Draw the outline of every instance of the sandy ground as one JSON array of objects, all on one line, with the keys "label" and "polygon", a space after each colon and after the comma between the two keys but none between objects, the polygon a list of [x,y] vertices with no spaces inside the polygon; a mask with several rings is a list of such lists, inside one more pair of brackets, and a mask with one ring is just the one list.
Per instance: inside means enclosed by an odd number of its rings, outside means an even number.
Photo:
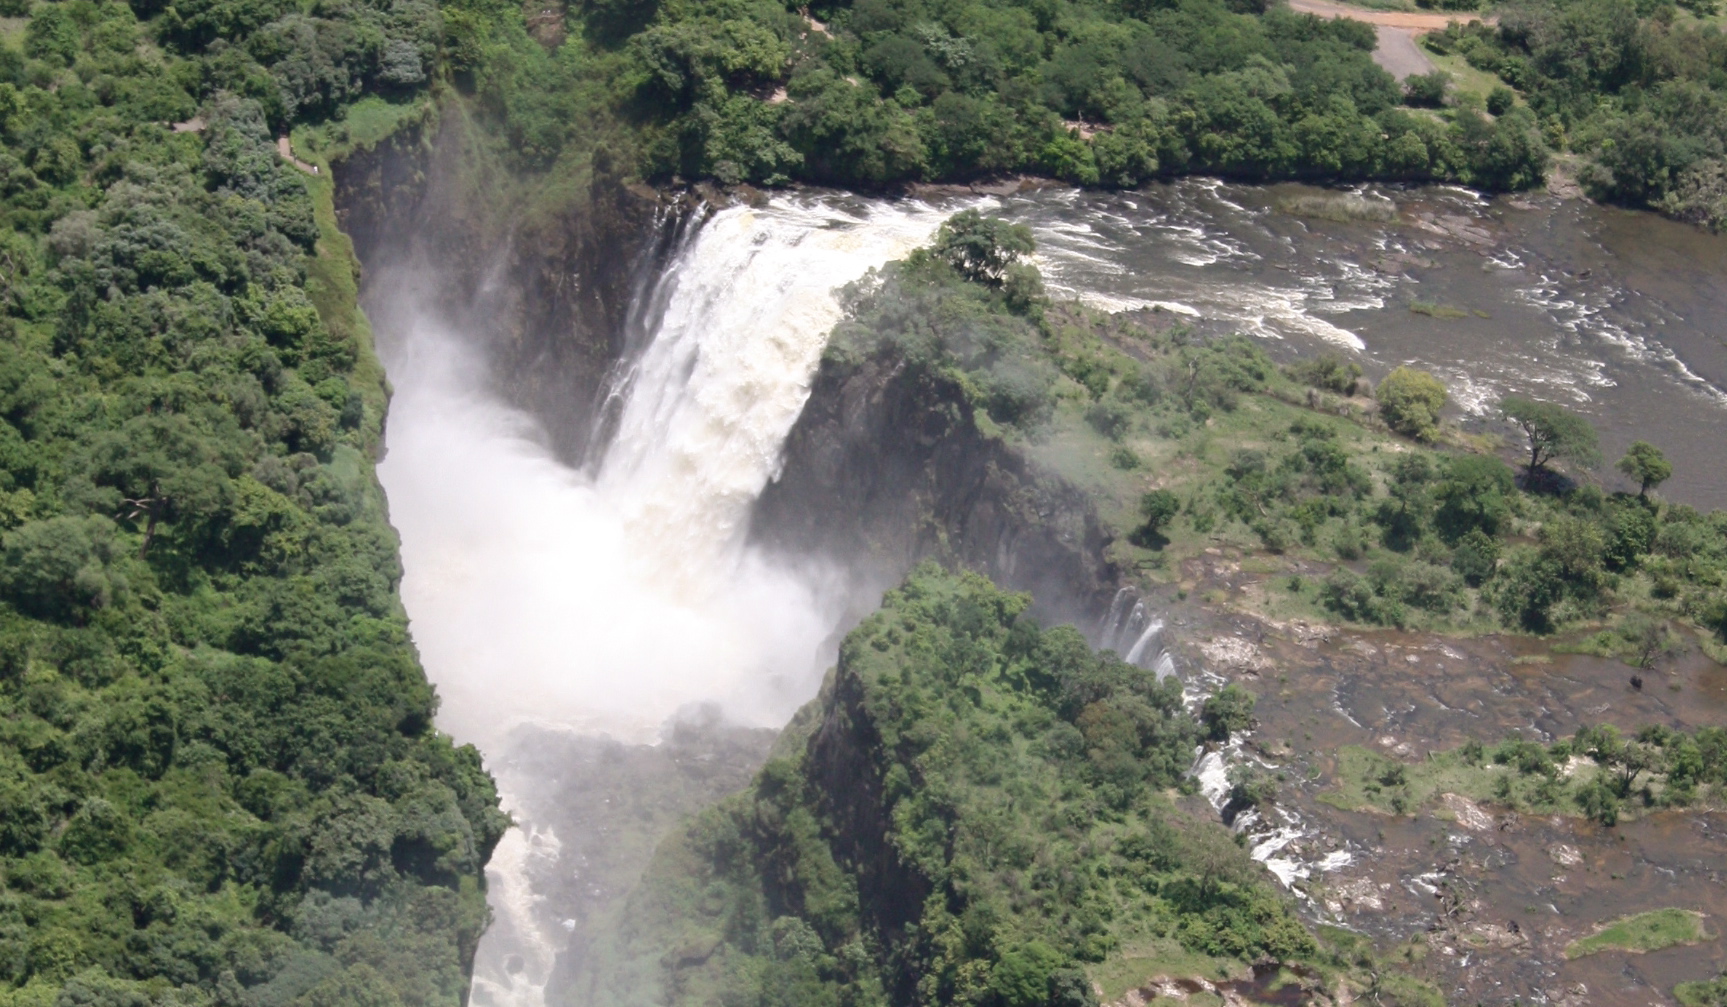
[{"label": "sandy ground", "polygon": [[1378,45],[1374,54],[1374,60],[1400,81],[1411,75],[1431,72],[1435,67],[1416,43],[1417,36],[1428,31],[1442,30],[1452,22],[1483,19],[1479,15],[1466,12],[1402,12],[1365,10],[1331,0],[1289,0],[1292,10],[1332,18],[1343,17],[1374,25],[1378,36]]}]

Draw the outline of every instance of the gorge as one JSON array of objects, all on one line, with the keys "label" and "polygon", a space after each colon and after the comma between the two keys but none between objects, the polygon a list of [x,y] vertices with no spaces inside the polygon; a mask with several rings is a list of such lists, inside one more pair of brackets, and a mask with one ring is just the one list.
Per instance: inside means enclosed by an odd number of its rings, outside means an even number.
[{"label": "gorge", "polygon": [[[0,0],[0,1007],[1131,1007],[1196,1004],[1726,1004],[1727,480],[1719,442],[1727,400],[1727,35],[1715,0],[1448,0],[1441,12],[1303,0],[651,0]],[[1378,55],[1373,22],[1433,27]]]},{"label": "gorge", "polygon": [[[506,243],[489,265],[423,254],[368,268],[365,298],[396,393],[382,477],[404,545],[404,595],[423,657],[445,703],[440,725],[483,748],[517,823],[490,868],[495,921],[476,964],[475,1004],[560,1003],[596,929],[646,863],[647,846],[621,857],[607,843],[652,841],[676,816],[638,832],[607,808],[572,806],[571,799],[626,803],[632,784],[687,814],[745,783],[774,729],[813,694],[841,634],[922,556],[961,562],[1031,594],[1044,618],[1077,621],[1098,644],[1151,668],[1160,652],[1135,653],[1153,618],[1140,602],[1129,633],[1096,499],[1039,460],[1039,445],[1006,448],[962,417],[943,417],[941,396],[882,373],[821,365],[827,334],[843,316],[837,289],[927,241],[947,215],[973,206],[1031,224],[1050,290],[1106,310],[1141,312],[1207,335],[1245,330],[1286,356],[1334,348],[1357,352],[1372,376],[1411,359],[1447,378],[1469,423],[1486,426],[1501,394],[1537,389],[1570,397],[1613,439],[1720,423],[1722,359],[1707,330],[1711,307],[1727,295],[1727,269],[1685,250],[1703,238],[1644,219],[1635,255],[1626,255],[1613,213],[1541,196],[1489,202],[1463,190],[1371,189],[1350,198],[1396,207],[1395,222],[1329,221],[1299,212],[1303,192],[1192,181],[1114,196],[1027,185],[1001,195],[941,189],[891,201],[836,193],[636,195],[639,231],[624,248],[646,267],[571,275],[574,287],[621,305],[609,363],[589,359],[565,375],[574,401],[545,406],[583,331],[528,323],[504,341],[497,316],[476,324],[475,304],[523,305],[535,280]],[[1350,866],[1349,853],[1279,854],[1318,835],[1297,818],[1261,843],[1286,884]],[[1721,499],[1712,443],[1664,437],[1685,478],[1672,491],[1703,504]],[[1159,596],[1187,626],[1184,681],[1201,696],[1232,671],[1194,641],[1211,618]],[[402,233],[441,225],[408,212],[377,226],[397,248],[425,247]],[[1651,265],[1685,258],[1701,282],[1654,287]],[[1216,808],[1228,802],[1224,769],[1195,767]],[[1712,697],[1723,685],[1706,671],[1697,684]],[[1435,316],[1419,304],[1464,305]]]}]

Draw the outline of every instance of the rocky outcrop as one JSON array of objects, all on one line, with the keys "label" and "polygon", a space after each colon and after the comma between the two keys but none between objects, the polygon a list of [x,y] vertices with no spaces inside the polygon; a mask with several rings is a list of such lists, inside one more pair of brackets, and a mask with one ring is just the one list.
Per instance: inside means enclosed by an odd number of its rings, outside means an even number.
[{"label": "rocky outcrop", "polygon": [[760,499],[752,517],[752,538],[772,550],[831,558],[880,585],[892,584],[921,559],[932,558],[985,573],[998,583],[1033,594],[1038,615],[1046,619],[1073,619],[1086,626],[1107,608],[1120,574],[1103,556],[1110,538],[1084,492],[1036,466],[1012,445],[981,430],[961,386],[943,374],[910,365],[890,349],[855,365],[831,357],[822,364],[807,405],[786,443],[781,474]]},{"label": "rocky outcrop", "polygon": [[698,201],[622,182],[603,154],[574,182],[561,181],[556,190],[489,162],[486,145],[458,102],[450,102],[436,115],[340,162],[335,171],[337,214],[365,269],[361,298],[384,346],[419,317],[462,328],[472,344],[483,346],[500,394],[540,419],[557,454],[580,466],[607,437],[603,405],[615,364],[640,346],[663,304],[654,289],[682,231],[698,213]]}]

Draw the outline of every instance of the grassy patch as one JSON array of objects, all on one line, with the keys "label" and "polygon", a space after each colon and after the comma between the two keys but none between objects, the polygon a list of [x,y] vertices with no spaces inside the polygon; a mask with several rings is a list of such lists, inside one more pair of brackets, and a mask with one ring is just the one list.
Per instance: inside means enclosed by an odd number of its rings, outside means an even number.
[{"label": "grassy patch", "polygon": [[1176,979],[1188,977],[1202,977],[1211,982],[1234,978],[1245,978],[1250,972],[1240,960],[1212,957],[1190,951],[1172,939],[1157,939],[1145,944],[1126,947],[1121,956],[1113,956],[1088,970],[1089,977],[1103,990],[1103,1001],[1108,1002],[1119,1000],[1130,991],[1141,988],[1153,979],[1161,976]]},{"label": "grassy patch", "polygon": [[1462,749],[1432,754],[1425,760],[1409,763],[1392,759],[1361,746],[1346,746],[1338,751],[1336,787],[1319,795],[1319,800],[1343,809],[1391,814],[1414,814],[1429,808],[1439,817],[1453,817],[1453,813],[1440,802],[1444,794],[1456,794],[1478,803],[1491,803],[1523,810],[1578,814],[1577,807],[1570,797],[1577,784],[1592,778],[1597,769],[1592,765],[1581,766],[1566,780],[1539,771],[1525,772],[1515,764],[1497,764],[1489,752],[1473,763]]},{"label": "grassy patch", "polygon": [[1571,943],[1565,950],[1566,957],[1573,959],[1605,951],[1647,952],[1678,945],[1698,943],[1708,937],[1703,921],[1703,913],[1677,908],[1665,908],[1629,916],[1614,921],[1590,936]]},{"label": "grassy patch", "polygon": [[1698,981],[1679,983],[1674,990],[1674,996],[1683,1007],[1724,1007],[1727,1003],[1727,976],[1721,976],[1712,981]]},{"label": "grassy patch", "polygon": [[411,122],[423,121],[433,114],[431,102],[421,99],[404,102],[391,102],[375,95],[368,95],[349,107],[342,119],[316,125],[299,125],[292,132],[293,145],[297,154],[309,161],[322,164],[327,173],[329,164],[340,160],[357,150],[372,148]]},{"label": "grassy patch", "polygon": [[1356,193],[1319,193],[1298,196],[1280,201],[1277,209],[1288,215],[1323,219],[1338,222],[1367,222],[1388,223],[1396,221],[1398,217],[1396,206],[1391,200],[1368,198]]},{"label": "grassy patch", "polygon": [[1439,319],[1457,319],[1470,317],[1471,312],[1465,309],[1417,300],[1410,303],[1409,309],[1412,313]]},{"label": "grassy patch", "polygon": [[1422,51],[1429,58],[1436,68],[1444,71],[1451,77],[1453,85],[1452,97],[1459,101],[1477,105],[1484,104],[1487,96],[1495,86],[1503,86],[1503,81],[1495,74],[1472,67],[1463,56],[1458,54],[1440,55],[1423,46]]},{"label": "grassy patch", "polygon": [[[1408,975],[1397,973],[1388,973],[1380,979],[1380,993],[1391,997],[1390,1002],[1406,1007],[1445,1007],[1445,998],[1432,984]],[[1387,1002],[1377,996],[1379,1002]]]}]

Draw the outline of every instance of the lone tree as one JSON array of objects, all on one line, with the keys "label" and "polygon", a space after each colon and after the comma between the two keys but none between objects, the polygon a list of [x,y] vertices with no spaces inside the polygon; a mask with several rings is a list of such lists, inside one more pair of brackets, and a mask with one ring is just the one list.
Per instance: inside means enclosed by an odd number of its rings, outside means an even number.
[{"label": "lone tree", "polygon": [[1504,398],[1499,406],[1503,415],[1517,424],[1525,433],[1530,453],[1526,473],[1531,482],[1553,460],[1565,460],[1584,468],[1591,468],[1600,463],[1600,456],[1596,432],[1588,421],[1559,405],[1513,395]]},{"label": "lone tree", "polygon": [[1159,489],[1144,494],[1141,498],[1139,508],[1144,521],[1140,529],[1140,538],[1153,542],[1163,541],[1162,531],[1164,527],[1179,511],[1179,500],[1171,490]]},{"label": "lone tree", "polygon": [[1658,448],[1644,441],[1635,441],[1617,464],[1617,470],[1640,483],[1639,497],[1646,499],[1649,491],[1671,477],[1673,470],[1672,465]]},{"label": "lone tree", "polygon": [[1246,730],[1252,725],[1256,696],[1237,685],[1231,683],[1212,696],[1206,698],[1201,709],[1200,719],[1206,728],[1208,738],[1227,743],[1232,733]]},{"label": "lone tree", "polygon": [[1375,393],[1380,405],[1380,412],[1388,426],[1394,431],[1422,441],[1432,441],[1437,435],[1439,412],[1447,400],[1445,385],[1430,373],[1401,365],[1392,371],[1380,384]]},{"label": "lone tree", "polygon": [[977,210],[966,210],[953,215],[939,229],[932,248],[934,255],[971,280],[999,288],[1007,278],[1010,268],[1023,257],[1036,250],[1031,228],[993,217],[987,217]]}]

